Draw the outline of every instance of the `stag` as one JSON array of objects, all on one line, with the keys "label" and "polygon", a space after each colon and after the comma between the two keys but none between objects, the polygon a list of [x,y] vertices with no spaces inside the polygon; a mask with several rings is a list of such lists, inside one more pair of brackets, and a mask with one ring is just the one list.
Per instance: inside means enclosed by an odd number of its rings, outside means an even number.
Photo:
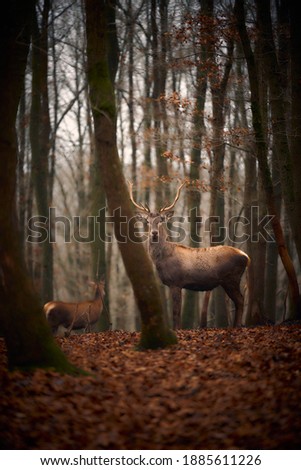
[{"label": "stag", "polygon": [[49,325],[51,328],[53,334],[56,335],[60,326],[62,326],[67,329],[65,335],[69,336],[72,330],[84,329],[86,331],[84,332],[91,331],[91,327],[97,323],[102,312],[105,292],[105,284],[104,280],[95,283],[90,281],[90,284],[95,288],[95,295],[93,300],[91,300],[80,302],[73,302],[51,301],[44,305],[44,312]]},{"label": "stag", "polygon": [[149,227],[149,253],[156,267],[159,277],[163,284],[169,287],[171,291],[173,304],[173,328],[180,328],[182,289],[186,289],[194,291],[210,291],[219,286],[223,288],[235,305],[235,311],[234,326],[242,326],[242,322],[244,299],[240,289],[241,278],[250,261],[248,255],[239,249],[228,246],[216,246],[205,248],[194,248],[168,241],[168,237],[163,224],[173,216],[173,209],[179,198],[181,190],[185,183],[181,184],[177,190],[176,196],[172,204],[166,205],[157,211],[153,213],[147,205],[138,204],[133,197],[133,184],[129,182],[129,189],[131,201],[138,210],[137,217],[146,221]]}]

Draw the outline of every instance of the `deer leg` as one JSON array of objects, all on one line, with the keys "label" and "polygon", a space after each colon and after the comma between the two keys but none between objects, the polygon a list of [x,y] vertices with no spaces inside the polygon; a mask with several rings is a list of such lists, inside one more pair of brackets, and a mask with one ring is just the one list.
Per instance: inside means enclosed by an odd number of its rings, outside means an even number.
[{"label": "deer leg", "polygon": [[240,290],[239,286],[223,286],[227,294],[234,303],[235,305],[235,311],[234,326],[237,327],[241,327],[242,325],[243,310],[244,302],[244,298],[240,291]]},{"label": "deer leg", "polygon": [[207,326],[207,319],[208,309],[211,292],[212,291],[206,291],[205,294],[202,307],[201,313],[200,324],[200,328],[206,328]]},{"label": "deer leg", "polygon": [[89,332],[90,334],[91,332],[90,315],[91,309],[91,305],[89,305],[89,310],[87,312],[87,322],[84,332],[85,330],[85,333]]},{"label": "deer leg", "polygon": [[172,287],[171,289],[173,306],[173,328],[176,329],[180,328],[181,320],[181,288],[176,287]]},{"label": "deer leg", "polygon": [[65,337],[69,337],[73,328],[75,321],[77,317],[78,311],[78,303],[76,306],[76,309],[72,319],[72,321],[69,327],[65,333]]}]

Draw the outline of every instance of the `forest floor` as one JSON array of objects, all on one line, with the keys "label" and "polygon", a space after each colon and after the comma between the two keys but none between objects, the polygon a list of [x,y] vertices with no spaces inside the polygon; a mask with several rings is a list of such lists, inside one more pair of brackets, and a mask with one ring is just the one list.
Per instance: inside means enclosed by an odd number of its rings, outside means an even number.
[{"label": "forest floor", "polygon": [[5,449],[242,449],[301,449],[301,325],[296,325],[234,329],[210,329],[178,331],[179,344],[165,350],[139,352],[134,349],[140,334],[119,331],[78,335],[57,339],[63,350],[73,363],[91,372],[90,376],[71,377],[48,371],[39,370],[33,373],[7,372],[4,342],[0,339],[0,448]]}]

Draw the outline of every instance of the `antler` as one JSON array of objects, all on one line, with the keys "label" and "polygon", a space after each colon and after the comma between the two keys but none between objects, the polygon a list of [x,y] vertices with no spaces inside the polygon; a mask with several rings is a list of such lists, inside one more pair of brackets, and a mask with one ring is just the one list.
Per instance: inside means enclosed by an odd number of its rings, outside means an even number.
[{"label": "antler", "polygon": [[136,207],[140,210],[144,212],[150,213],[150,209],[147,204],[144,205],[136,203],[134,200],[133,195],[133,183],[129,181],[128,180],[129,192],[131,201],[134,205]]},{"label": "antler", "polygon": [[186,184],[185,180],[179,187],[177,191],[176,197],[175,198],[172,204],[168,206],[166,205],[162,207],[159,211],[161,213],[166,212],[172,209],[175,205],[179,198],[182,187]]}]

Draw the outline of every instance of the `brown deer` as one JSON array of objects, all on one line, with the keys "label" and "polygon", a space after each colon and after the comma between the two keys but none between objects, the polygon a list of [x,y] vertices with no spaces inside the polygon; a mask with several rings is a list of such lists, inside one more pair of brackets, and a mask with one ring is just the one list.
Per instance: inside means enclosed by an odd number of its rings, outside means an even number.
[{"label": "brown deer", "polygon": [[180,184],[172,204],[166,205],[156,212],[152,212],[147,205],[138,204],[134,201],[132,189],[133,184],[129,183],[130,198],[135,207],[139,209],[138,218],[146,220],[149,226],[149,251],[161,281],[171,289],[173,304],[173,328],[180,328],[182,288],[197,291],[210,291],[221,285],[235,305],[235,311],[234,326],[242,326],[242,322],[244,298],[240,290],[240,284],[241,278],[250,260],[247,254],[236,248],[228,246],[217,246],[206,248],[192,248],[176,243],[169,242],[167,234],[162,224],[172,217],[174,207],[179,198],[181,190],[185,183]]},{"label": "brown deer", "polygon": [[91,326],[96,324],[102,312],[105,293],[105,284],[104,280],[95,283],[93,282],[89,282],[95,289],[95,295],[93,300],[91,300],[80,302],[73,302],[51,301],[44,305],[44,311],[49,325],[54,335],[56,335],[60,326],[67,328],[66,336],[69,336],[72,330],[86,329],[84,332],[91,331]]}]

